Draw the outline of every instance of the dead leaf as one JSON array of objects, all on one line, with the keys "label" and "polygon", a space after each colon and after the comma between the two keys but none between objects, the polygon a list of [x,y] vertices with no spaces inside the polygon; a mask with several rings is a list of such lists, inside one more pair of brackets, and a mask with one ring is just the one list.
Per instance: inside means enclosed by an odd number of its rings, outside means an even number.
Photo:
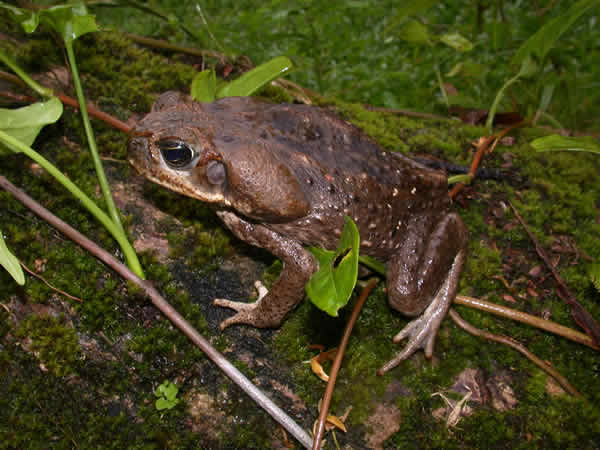
[{"label": "dead leaf", "polygon": [[322,380],[326,382],[329,380],[329,376],[324,370],[321,363],[328,360],[333,360],[337,352],[337,348],[334,348],[325,352],[321,352],[310,360],[311,369],[315,375],[316,375]]},{"label": "dead leaf", "polygon": [[328,415],[326,419],[327,423],[328,423],[341,430],[344,432],[348,432],[343,422],[336,416],[332,415]]},{"label": "dead leaf", "polygon": [[329,377],[325,372],[321,364],[317,361],[317,357],[315,357],[310,360],[311,369],[315,375],[316,375],[322,380],[327,383],[329,379]]}]

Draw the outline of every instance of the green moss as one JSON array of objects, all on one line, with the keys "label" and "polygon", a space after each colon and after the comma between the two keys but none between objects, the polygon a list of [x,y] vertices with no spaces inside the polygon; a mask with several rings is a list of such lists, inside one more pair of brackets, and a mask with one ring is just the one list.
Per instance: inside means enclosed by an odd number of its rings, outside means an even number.
[{"label": "green moss", "polygon": [[477,280],[477,291],[481,293],[485,293],[497,288],[499,281],[490,277],[489,274],[498,274],[502,273],[501,258],[501,252],[496,248],[491,247],[484,241],[470,241],[469,256],[467,263],[467,272],[470,278],[463,277],[461,281],[461,287],[473,286],[473,279]]},{"label": "green moss", "polygon": [[16,56],[16,62],[22,67],[28,67],[32,73],[39,72],[43,72],[54,66],[55,67],[64,64],[64,55],[59,45],[47,35],[38,35],[34,36],[29,36],[17,46],[13,50],[12,54]]},{"label": "green moss", "polygon": [[187,227],[183,233],[179,230],[168,233],[167,237],[169,241],[170,251],[170,257],[175,258],[185,257],[186,264],[190,267],[202,268],[205,270],[211,267],[206,265],[212,262],[212,267],[215,267],[215,258],[224,256],[232,251],[230,243],[230,235],[221,227],[207,228],[203,223],[194,223],[189,227]]},{"label": "green moss", "polygon": [[[359,127],[375,140],[383,147],[391,150],[404,152],[408,151],[408,147],[403,141],[397,132],[399,127],[395,124],[395,118],[387,115],[367,110],[361,105],[348,103],[338,100],[331,100],[335,106],[336,110],[344,117]],[[420,126],[415,122],[407,122],[405,119],[404,126],[411,125],[416,127]]]},{"label": "green moss", "polygon": [[87,95],[106,105],[126,105],[126,110],[117,108],[107,111],[125,118],[130,111],[147,112],[153,103],[155,94],[171,89],[187,92],[195,71],[191,66],[174,62],[139,48],[128,39],[114,32],[88,34],[75,42],[75,51],[81,72],[85,74],[83,81]]},{"label": "green moss", "polygon": [[26,338],[30,340],[30,344],[25,344],[29,349],[50,372],[56,376],[62,376],[73,373],[75,370],[74,366],[79,354],[79,346],[77,336],[73,327],[67,324],[64,315],[58,318],[52,317],[43,317],[35,315],[31,315],[18,324],[16,331],[16,336],[20,338]]},{"label": "green moss", "polygon": [[[0,339],[3,339],[7,334],[13,328],[11,320],[10,320],[8,312],[4,309],[0,308]],[[0,282],[4,281],[0,278]]]}]

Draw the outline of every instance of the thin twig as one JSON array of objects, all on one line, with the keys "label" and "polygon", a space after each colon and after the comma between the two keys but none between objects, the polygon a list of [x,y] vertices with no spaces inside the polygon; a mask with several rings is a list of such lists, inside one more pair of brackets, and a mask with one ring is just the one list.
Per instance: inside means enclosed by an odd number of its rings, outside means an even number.
[{"label": "thin twig", "polygon": [[19,201],[32,211],[111,268],[125,279],[132,282],[143,289],[154,305],[199,348],[228,376],[248,395],[266,411],[306,448],[310,448],[312,443],[310,436],[289,416],[275,404],[206,340],[198,332],[192,325],[171,306],[149,282],[142,280],[117,259],[46,209],[8,181],[4,176],[0,176],[0,186],[15,197]]},{"label": "thin twig", "polygon": [[557,283],[557,287],[556,291],[559,297],[567,304],[571,307],[571,315],[578,325],[582,327],[591,338],[596,346],[600,346],[600,326],[596,321],[583,307],[576,299],[569,290],[567,285],[558,273],[544,250],[519,214],[516,208],[509,202],[510,205],[517,219],[521,224],[534,244],[538,255],[544,262],[553,275]]},{"label": "thin twig", "polygon": [[228,58],[225,54],[209,50],[201,50],[194,48],[182,46],[170,43],[168,41],[150,38],[129,33],[123,33],[124,36],[137,43],[155,48],[173,51],[175,52],[187,54],[200,57],[210,57],[219,60],[222,64],[226,63]]},{"label": "thin twig", "polygon": [[581,398],[581,394],[555,369],[547,363],[539,358],[528,350],[524,345],[510,337],[494,334],[484,330],[480,329],[465,321],[454,309],[450,309],[449,314],[456,324],[468,332],[476,336],[482,337],[489,340],[507,345],[515,349],[532,361],[532,362],[552,376],[564,389],[572,395]]},{"label": "thin twig", "polygon": [[312,450],[318,450],[324,433],[326,419],[331,401],[337,377],[351,332],[361,310],[367,297],[378,281],[376,278],[372,278],[363,289],[359,298],[355,305],[350,317],[346,325],[342,339],[339,346],[331,369],[328,383],[324,395],[313,441]]},{"label": "thin twig", "polygon": [[[132,127],[110,115],[101,111],[94,107],[86,103],[86,108],[90,116],[103,121],[109,125],[127,134],[130,132]],[[59,92],[55,92],[55,95],[65,104],[74,108],[78,109],[79,105],[76,100],[64,94]]]},{"label": "thin twig", "polygon": [[462,295],[457,295],[454,300],[454,303],[463,305],[502,317],[512,319],[561,336],[600,351],[600,347],[594,344],[592,338],[586,334],[582,333],[549,320],[545,320],[535,316],[500,305],[475,298]]},{"label": "thin twig", "polygon": [[382,107],[378,107],[366,104],[363,104],[363,107],[368,110],[378,112],[382,112],[391,114],[430,120],[444,120],[442,121],[452,120],[452,117],[445,116],[434,114],[415,111],[403,109],[390,108]]},{"label": "thin twig", "polygon": [[[514,129],[524,125],[526,121],[522,121],[502,130],[501,131],[490,136],[480,138],[476,145],[477,151],[474,157],[469,170],[469,174],[471,178],[475,178],[476,173],[483,156],[487,152],[492,153],[499,141]],[[464,188],[465,184],[463,183],[457,183],[449,194],[449,198],[454,198],[458,192]]]},{"label": "thin twig", "polygon": [[75,301],[82,302],[80,298],[73,296],[53,286],[43,277],[30,269],[21,261],[19,261],[20,264],[28,273],[42,281],[45,284],[52,290],[62,295]]},{"label": "thin twig", "polygon": [[[130,132],[132,127],[110,115],[99,110],[88,103],[86,108],[90,116],[103,121],[114,128],[119,130],[127,134]],[[79,109],[79,102],[63,93],[54,91],[54,95],[60,99],[62,103],[77,109]],[[5,72],[0,71],[0,79],[4,79],[13,83],[21,85],[23,84],[19,78]],[[32,103],[38,100],[34,97],[22,95],[18,97],[18,101],[27,101]]]}]

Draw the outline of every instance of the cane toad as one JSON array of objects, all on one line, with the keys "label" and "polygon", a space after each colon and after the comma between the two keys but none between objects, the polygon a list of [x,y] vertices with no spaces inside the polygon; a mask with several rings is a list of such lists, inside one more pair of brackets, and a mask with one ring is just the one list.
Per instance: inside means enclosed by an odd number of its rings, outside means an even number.
[{"label": "cane toad", "polygon": [[415,319],[394,337],[394,343],[409,337],[407,346],[380,371],[390,370],[421,347],[431,357],[436,334],[456,292],[460,274],[465,263],[467,232],[461,219],[449,210],[446,174],[431,170],[401,155],[384,151],[356,127],[323,109],[304,105],[270,104],[247,97],[224,98],[211,103],[198,103],[181,94],[168,92],[159,97],[149,114],[137,123],[129,142],[129,162],[145,177],[174,191],[213,204],[218,215],[234,235],[252,245],[266,249],[283,262],[283,271],[270,290],[260,288],[257,302],[247,303],[218,299],[216,305],[233,309],[237,313],[222,322],[221,329],[233,324],[248,324],[258,327],[277,327],[304,296],[304,287],[318,264],[304,246],[318,246],[329,249],[336,249],[346,214],[355,221],[361,236],[360,251],[386,263],[388,301],[392,308]]}]

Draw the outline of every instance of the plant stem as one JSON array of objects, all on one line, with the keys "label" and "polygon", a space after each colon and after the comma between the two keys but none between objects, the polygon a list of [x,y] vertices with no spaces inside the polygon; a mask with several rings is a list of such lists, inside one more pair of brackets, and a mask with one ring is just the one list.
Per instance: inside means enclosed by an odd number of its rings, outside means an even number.
[{"label": "plant stem", "polygon": [[0,140],[14,151],[23,153],[35,161],[46,170],[54,177],[82,203],[88,210],[109,232],[113,236],[120,246],[129,267],[141,278],[145,278],[144,274],[136,254],[128,240],[122,228],[117,226],[90,198],[52,164],[41,155],[19,141],[10,135],[0,130]]},{"label": "plant stem", "polygon": [[120,220],[119,212],[115,205],[105,173],[99,156],[93,131],[87,111],[85,99],[80,81],[74,53],[72,41],[65,40],[65,46],[67,53],[73,76],[73,80],[77,96],[80,106],[80,110],[90,150],[96,171],[98,179],[109,214],[113,222],[121,231],[124,235],[124,230]]},{"label": "plant stem", "polygon": [[42,86],[35,81],[26,73],[10,58],[2,51],[0,51],[0,61],[4,62],[7,66],[11,69],[33,90],[39,95],[45,98],[53,97],[53,93],[51,89]]},{"label": "plant stem", "polygon": [[385,264],[384,264],[377,260],[371,257],[364,255],[359,255],[359,262],[368,268],[372,270],[385,278],[386,272]]},{"label": "plant stem", "polygon": [[378,280],[373,277],[363,289],[358,300],[355,305],[345,328],[344,333],[336,354],[332,367],[330,371],[329,380],[324,394],[319,417],[316,428],[315,435],[313,439],[312,450],[318,450],[325,430],[325,424],[327,415],[332,398],[337,377],[342,361],[353,327],[366,300],[371,291],[376,285]]}]

